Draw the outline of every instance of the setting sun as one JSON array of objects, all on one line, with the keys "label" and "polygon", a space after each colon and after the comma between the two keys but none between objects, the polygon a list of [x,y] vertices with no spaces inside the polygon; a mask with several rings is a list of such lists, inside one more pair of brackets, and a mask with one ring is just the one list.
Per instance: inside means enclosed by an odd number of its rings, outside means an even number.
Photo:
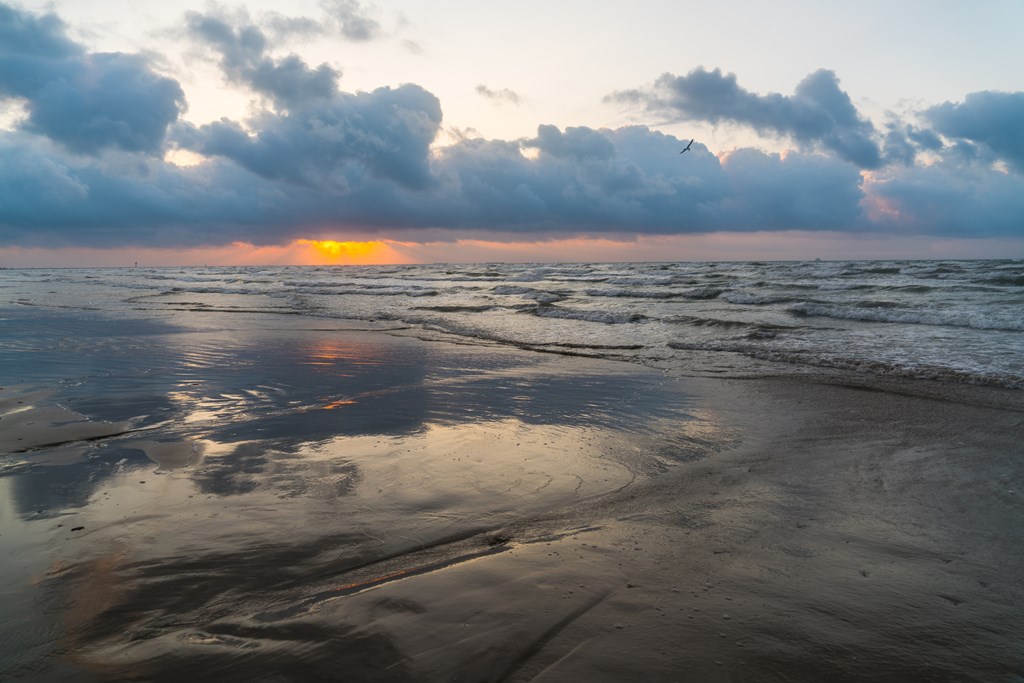
[{"label": "setting sun", "polygon": [[351,264],[376,264],[400,262],[405,259],[386,243],[378,241],[345,241],[300,239],[295,244],[309,247],[315,255],[315,260],[325,260],[330,263]]}]

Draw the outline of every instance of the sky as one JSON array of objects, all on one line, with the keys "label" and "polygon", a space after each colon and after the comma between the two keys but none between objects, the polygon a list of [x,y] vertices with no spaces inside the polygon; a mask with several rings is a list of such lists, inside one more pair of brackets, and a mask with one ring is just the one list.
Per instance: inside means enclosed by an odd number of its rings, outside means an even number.
[{"label": "sky", "polygon": [[180,0],[0,0],[0,266],[149,265],[898,258],[1024,258],[1024,51],[1018,46],[1024,6],[1019,0],[861,2],[857,3],[641,0],[486,3],[463,0],[315,0],[227,2]]}]

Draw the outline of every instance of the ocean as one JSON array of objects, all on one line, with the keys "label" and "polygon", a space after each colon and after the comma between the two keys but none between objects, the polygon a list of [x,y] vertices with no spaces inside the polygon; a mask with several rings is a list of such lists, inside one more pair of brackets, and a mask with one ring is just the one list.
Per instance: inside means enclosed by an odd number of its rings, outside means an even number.
[{"label": "ocean", "polygon": [[984,261],[849,261],[590,264],[505,264],[314,267],[243,267],[8,270],[0,272],[0,296],[15,306],[94,310],[121,316],[168,316],[257,312],[359,321],[384,329],[407,328],[425,338],[511,346],[539,351],[610,358],[662,369],[673,375],[757,376],[772,373],[832,369],[863,374],[1018,388],[1024,387],[1024,260]]}]

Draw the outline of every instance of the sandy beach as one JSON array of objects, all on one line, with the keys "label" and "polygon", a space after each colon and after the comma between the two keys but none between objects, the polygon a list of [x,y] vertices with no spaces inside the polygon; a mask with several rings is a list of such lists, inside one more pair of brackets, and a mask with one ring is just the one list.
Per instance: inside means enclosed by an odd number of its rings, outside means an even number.
[{"label": "sandy beach", "polygon": [[[567,681],[1020,680],[1024,664],[1019,614],[1024,586],[1024,399],[1017,390],[832,375],[741,379],[673,378],[635,365],[496,347],[421,341],[413,331],[371,329],[307,318],[240,314],[185,324],[11,308],[0,395],[0,554],[3,570],[0,675],[4,680]],[[61,344],[42,343],[59,328]]]}]

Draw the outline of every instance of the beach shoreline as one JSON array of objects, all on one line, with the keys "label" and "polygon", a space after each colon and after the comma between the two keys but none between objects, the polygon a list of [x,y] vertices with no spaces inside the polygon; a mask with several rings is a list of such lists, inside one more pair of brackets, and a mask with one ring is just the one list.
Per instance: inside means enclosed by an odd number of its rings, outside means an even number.
[{"label": "beach shoreline", "polygon": [[[1024,585],[1020,574],[1024,478],[1021,391],[849,376],[737,379],[681,378],[623,363],[486,346],[470,347],[302,321],[284,329],[274,317],[232,315],[201,326],[152,329],[133,321],[92,349],[81,334],[62,367],[25,365],[23,389],[6,384],[3,393],[4,455],[8,502],[0,541],[9,549],[8,571],[5,676],[20,680],[220,679],[313,680],[344,672],[347,680],[879,680],[905,679],[1009,680],[1024,667],[1016,616]],[[56,444],[42,436],[56,425],[65,431]]]}]

